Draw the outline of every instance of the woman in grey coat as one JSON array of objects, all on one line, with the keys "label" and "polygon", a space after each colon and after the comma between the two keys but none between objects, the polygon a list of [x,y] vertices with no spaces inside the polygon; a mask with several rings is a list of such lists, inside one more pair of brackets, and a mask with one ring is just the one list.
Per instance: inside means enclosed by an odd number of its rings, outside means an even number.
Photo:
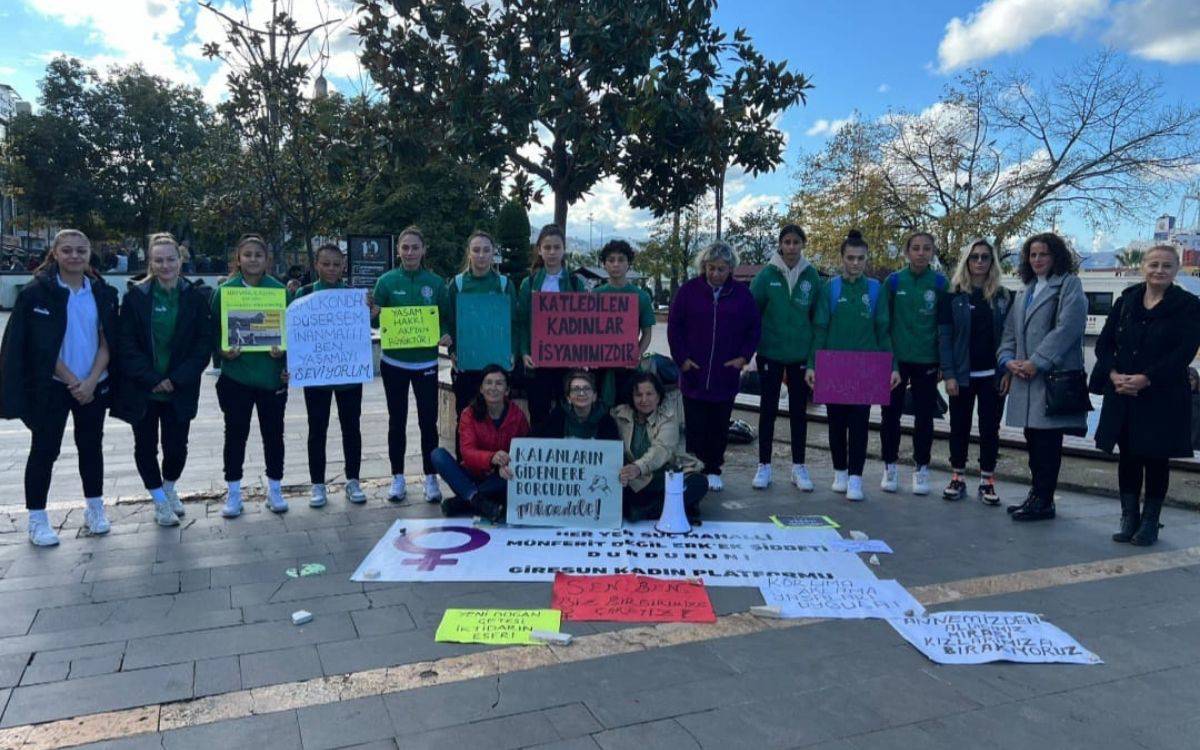
[{"label": "woman in grey coat", "polygon": [[1026,285],[1025,291],[1016,294],[998,352],[998,364],[1012,374],[1006,424],[1024,429],[1032,480],[1030,492],[1022,505],[1008,507],[1014,521],[1047,520],[1055,516],[1054,497],[1061,463],[1064,434],[1086,435],[1086,413],[1050,416],[1046,412],[1046,374],[1051,371],[1082,371],[1084,367],[1083,338],[1086,325],[1087,303],[1081,283],[1074,274],[1075,260],[1062,238],[1051,232],[1032,236],[1024,243],[1020,258],[1019,274]]}]

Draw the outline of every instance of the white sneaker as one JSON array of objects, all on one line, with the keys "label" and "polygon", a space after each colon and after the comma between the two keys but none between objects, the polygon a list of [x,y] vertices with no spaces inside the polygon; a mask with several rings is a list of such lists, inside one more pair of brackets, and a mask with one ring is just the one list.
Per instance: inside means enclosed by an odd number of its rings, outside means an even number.
[{"label": "white sneaker", "polygon": [[222,509],[221,514],[224,518],[237,518],[243,513],[243,500],[240,490],[238,491],[228,491],[226,501]]},{"label": "white sneaker", "polygon": [[311,498],[309,502],[309,507],[314,508],[320,508],[326,506],[328,498],[326,484],[314,484],[311,488]]},{"label": "white sneaker", "polygon": [[186,510],[177,492],[174,488],[168,489],[164,486],[163,491],[167,498],[170,507],[173,513],[181,517],[186,514]]},{"label": "white sneaker", "polygon": [[440,503],[443,497],[440,488],[436,474],[425,475],[424,492],[425,499],[429,503]]},{"label": "white sneaker", "polygon": [[893,493],[898,492],[898,471],[895,464],[885,464],[880,486],[883,491]]},{"label": "white sneaker", "polygon": [[169,501],[154,502],[154,517],[155,521],[159,526],[166,527],[178,526],[180,522],[178,517],[172,508]]},{"label": "white sneaker", "polygon": [[356,504],[362,504],[367,501],[367,497],[360,485],[359,480],[354,479],[346,481],[345,490],[346,499],[351,503]]},{"label": "white sneaker", "polygon": [[914,472],[912,476],[912,491],[914,495],[928,495],[930,491],[929,484],[929,472],[927,466],[919,466]]},{"label": "white sneaker", "polygon": [[388,498],[388,502],[399,503],[403,503],[406,498],[406,484],[403,477],[398,478],[394,477]]},{"label": "white sneaker", "polygon": [[723,482],[720,475],[714,474],[706,474],[709,490],[710,492],[721,492],[724,488]]},{"label": "white sneaker", "polygon": [[841,470],[841,471],[835,469],[834,480],[831,486],[831,490],[838,493],[844,493],[847,491],[848,483],[848,478],[847,471]]},{"label": "white sneaker", "polygon": [[91,535],[103,535],[109,533],[111,526],[105,514],[102,501],[89,505],[85,512],[84,523]]},{"label": "white sneaker", "polygon": [[753,489],[765,489],[769,487],[772,481],[772,469],[770,464],[759,464],[752,483]]},{"label": "white sneaker", "polygon": [[271,512],[279,514],[287,512],[289,508],[287,501],[282,496],[282,489],[269,486],[265,502],[266,506]]},{"label": "white sneaker", "polygon": [[811,492],[815,489],[810,477],[806,465],[802,464],[794,464],[792,470],[792,483],[800,490],[806,492]]},{"label": "white sneaker", "polygon": [[846,499],[850,501],[861,501],[865,499],[862,484],[862,476],[849,476],[847,482]]},{"label": "white sneaker", "polygon": [[50,525],[46,511],[30,511],[28,531],[30,541],[33,545],[42,547],[57,546],[60,542],[58,536]]}]

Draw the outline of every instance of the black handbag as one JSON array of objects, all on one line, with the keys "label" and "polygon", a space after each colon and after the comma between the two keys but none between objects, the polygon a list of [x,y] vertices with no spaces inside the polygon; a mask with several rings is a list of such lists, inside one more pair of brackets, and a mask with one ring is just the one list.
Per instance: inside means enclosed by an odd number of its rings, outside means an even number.
[{"label": "black handbag", "polygon": [[[1087,413],[1093,410],[1089,394],[1087,372],[1081,368],[1077,370],[1052,370],[1044,374],[1046,399],[1045,412],[1047,417],[1074,416]],[[1061,288],[1055,300],[1053,319],[1057,325]]]}]

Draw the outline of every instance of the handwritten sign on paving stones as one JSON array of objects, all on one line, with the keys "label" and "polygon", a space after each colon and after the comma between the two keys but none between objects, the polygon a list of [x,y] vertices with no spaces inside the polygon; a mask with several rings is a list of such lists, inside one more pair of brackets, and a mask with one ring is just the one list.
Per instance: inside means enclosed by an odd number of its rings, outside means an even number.
[{"label": "handwritten sign on paving stones", "polygon": [[856,579],[829,580],[802,579],[770,576],[760,590],[767,605],[779,607],[783,617],[803,617],[848,619],[879,618],[885,619],[903,616],[907,613],[921,614],[925,610],[907,591],[894,580]]},{"label": "handwritten sign on paving stones", "polygon": [[556,610],[535,609],[447,609],[436,632],[435,641],[441,642],[503,644],[532,644],[531,631],[538,630],[558,633],[560,629],[560,612]]},{"label": "handwritten sign on paving stones", "polygon": [[510,452],[513,477],[507,488],[507,522],[512,525],[599,528],[620,528],[622,521],[622,489],[618,478],[624,454],[621,441],[606,440],[518,438],[512,441]]},{"label": "handwritten sign on paving stones", "polygon": [[1031,663],[1103,664],[1100,658],[1086,649],[1065,632],[1032,613],[1007,612],[960,611],[890,619],[889,623],[900,635],[934,662],[945,664],[977,664],[998,661]]},{"label": "handwritten sign on paving stones", "polygon": [[559,573],[555,577],[551,607],[562,611],[564,619],[580,621],[649,622],[716,622],[716,617],[706,590],[701,581],[669,580],[640,575],[618,575],[582,576]]}]

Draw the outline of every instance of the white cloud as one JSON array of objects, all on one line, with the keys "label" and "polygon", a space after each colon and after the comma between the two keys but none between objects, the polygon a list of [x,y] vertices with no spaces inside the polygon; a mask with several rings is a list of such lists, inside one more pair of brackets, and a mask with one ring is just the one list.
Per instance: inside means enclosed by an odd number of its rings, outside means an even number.
[{"label": "white cloud", "polygon": [[890,90],[890,86],[886,83],[882,83],[876,89],[877,93],[882,94],[888,93]]},{"label": "white cloud", "polygon": [[30,8],[41,15],[67,26],[86,30],[90,40],[104,51],[85,60],[89,64],[102,69],[111,64],[127,65],[139,62],[148,72],[185,84],[198,85],[200,78],[193,66],[181,60],[171,37],[184,29],[185,24],[182,9],[192,4],[187,0],[78,0],[24,0]]},{"label": "white cloud", "polygon": [[830,120],[822,118],[817,120],[805,131],[805,135],[813,137],[834,135],[847,125],[855,122],[855,117],[852,115],[846,118]]},{"label": "white cloud", "polygon": [[1200,4],[1193,0],[1132,0],[1114,8],[1112,25],[1106,36],[1107,42],[1131,51],[1135,55],[1146,59],[1171,63],[1182,63],[1200,61]]},{"label": "white cloud", "polygon": [[950,20],[938,48],[939,69],[943,72],[948,72],[1000,54],[1024,50],[1040,37],[1059,35],[1079,30],[1087,23],[1105,14],[1108,9],[1108,0],[987,0],[964,20],[956,16]]}]

